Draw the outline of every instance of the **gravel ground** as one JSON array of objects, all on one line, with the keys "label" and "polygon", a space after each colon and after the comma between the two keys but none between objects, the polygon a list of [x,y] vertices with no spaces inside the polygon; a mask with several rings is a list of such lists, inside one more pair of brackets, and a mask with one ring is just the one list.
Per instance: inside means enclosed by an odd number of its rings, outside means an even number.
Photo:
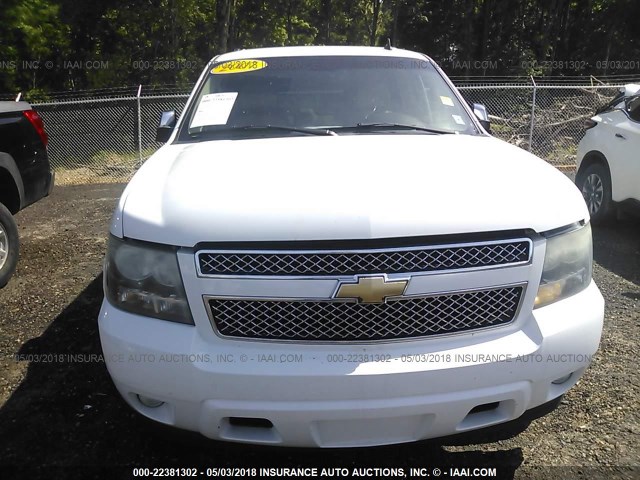
[{"label": "gravel ground", "polygon": [[[123,186],[114,184],[57,187],[52,195],[17,215],[22,241],[21,259],[15,278],[0,293],[0,478],[88,478],[101,476],[100,466],[154,467],[227,466],[402,467],[409,478],[409,468],[449,465],[459,467],[498,466],[503,478],[640,478],[640,421],[638,409],[640,394],[636,350],[639,343],[640,303],[640,222],[628,220],[594,230],[595,278],[607,301],[604,335],[598,355],[580,383],[568,393],[556,411],[531,423],[524,432],[521,427],[502,433],[376,448],[328,451],[257,447],[213,442],[194,434],[156,427],[129,409],[117,394],[102,362],[28,362],[28,356],[54,354],[101,354],[96,321],[102,296],[100,274],[109,217]],[[132,478],[131,468],[110,470],[110,478]]]}]

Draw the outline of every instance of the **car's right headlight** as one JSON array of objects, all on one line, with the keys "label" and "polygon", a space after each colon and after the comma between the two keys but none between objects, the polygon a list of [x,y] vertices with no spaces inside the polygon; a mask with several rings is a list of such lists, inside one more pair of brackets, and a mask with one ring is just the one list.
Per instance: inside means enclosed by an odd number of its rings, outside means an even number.
[{"label": "car's right headlight", "polygon": [[587,224],[579,229],[549,237],[547,239],[543,271],[537,295],[535,299],[534,308],[545,306],[573,295],[587,288],[591,282],[592,272],[592,239],[591,226]]},{"label": "car's right headlight", "polygon": [[106,294],[108,301],[117,308],[136,314],[181,323],[194,324],[191,312],[187,300],[177,260],[176,248],[138,241],[120,239],[110,234],[107,254],[105,262]]}]

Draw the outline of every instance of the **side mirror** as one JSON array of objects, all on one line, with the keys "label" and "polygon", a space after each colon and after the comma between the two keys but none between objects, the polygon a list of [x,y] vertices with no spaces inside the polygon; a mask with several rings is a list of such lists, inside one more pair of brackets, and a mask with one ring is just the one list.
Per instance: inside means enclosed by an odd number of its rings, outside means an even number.
[{"label": "side mirror", "polygon": [[161,118],[158,126],[156,132],[156,142],[166,142],[170,138],[176,124],[177,120],[176,111],[166,111],[161,114]]},{"label": "side mirror", "polygon": [[629,112],[631,113],[635,113],[635,111],[640,109],[640,95],[637,96],[632,98],[628,100],[627,107]]},{"label": "side mirror", "polygon": [[472,107],[475,114],[483,128],[489,133],[491,133],[491,130],[489,116],[486,108],[483,104],[474,103]]}]

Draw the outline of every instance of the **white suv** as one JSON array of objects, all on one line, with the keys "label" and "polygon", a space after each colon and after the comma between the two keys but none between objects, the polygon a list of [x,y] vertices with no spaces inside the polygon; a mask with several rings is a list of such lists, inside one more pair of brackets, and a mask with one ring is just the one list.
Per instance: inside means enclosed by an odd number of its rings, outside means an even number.
[{"label": "white suv", "polygon": [[582,192],[589,209],[594,224],[602,222],[612,215],[617,208],[640,211],[640,85],[630,84],[620,90],[619,94],[605,106],[597,111],[595,116],[586,122],[586,132],[578,147],[576,183]]},{"label": "white suv", "polygon": [[164,113],[158,136],[168,142],[141,167],[125,190],[113,217],[105,266],[105,298],[98,321],[106,364],[116,387],[133,409],[155,420],[221,440],[280,445],[338,447],[390,444],[465,432],[513,420],[554,402],[579,380],[599,346],[605,302],[592,279],[592,246],[588,211],[580,193],[566,176],[527,152],[490,136],[438,66],[425,55],[387,47],[291,47],[240,51],[216,56],[204,70],[178,122],[173,112]]}]

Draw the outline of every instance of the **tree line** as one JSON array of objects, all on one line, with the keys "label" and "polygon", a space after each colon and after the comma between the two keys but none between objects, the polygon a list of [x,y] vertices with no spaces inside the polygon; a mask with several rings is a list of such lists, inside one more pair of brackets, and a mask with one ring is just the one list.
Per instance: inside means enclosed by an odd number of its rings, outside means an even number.
[{"label": "tree line", "polygon": [[216,54],[235,49],[265,46],[321,44],[330,45],[384,45],[389,39],[394,46],[425,52],[440,63],[449,75],[460,77],[519,75],[627,75],[640,73],[640,44],[635,24],[640,16],[640,2],[631,0],[271,0],[56,0],[4,0],[0,13],[0,92],[42,92],[104,88],[139,84],[160,85],[167,84],[188,85],[194,81],[207,61]]}]

